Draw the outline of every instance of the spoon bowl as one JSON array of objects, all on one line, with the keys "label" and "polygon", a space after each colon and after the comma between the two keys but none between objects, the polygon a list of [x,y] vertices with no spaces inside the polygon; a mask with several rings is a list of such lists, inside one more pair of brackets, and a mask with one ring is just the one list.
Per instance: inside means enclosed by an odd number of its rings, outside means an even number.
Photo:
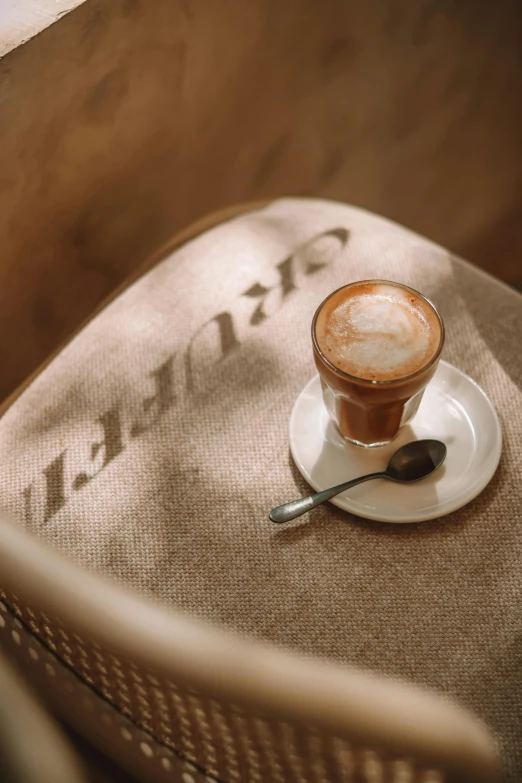
[{"label": "spoon bowl", "polygon": [[275,508],[270,512],[269,517],[273,522],[282,523],[289,521],[312,509],[316,506],[347,490],[356,485],[370,480],[382,478],[402,483],[409,483],[418,481],[430,475],[443,464],[447,451],[446,445],[442,442],[434,439],[424,439],[406,444],[398,449],[389,460],[386,470],[359,477],[300,499],[289,502]]},{"label": "spoon bowl", "polygon": [[390,459],[386,471],[386,477],[395,481],[407,483],[420,480],[429,475],[442,465],[447,453],[446,445],[442,441],[426,439],[427,440],[414,441],[406,444],[397,450]]}]

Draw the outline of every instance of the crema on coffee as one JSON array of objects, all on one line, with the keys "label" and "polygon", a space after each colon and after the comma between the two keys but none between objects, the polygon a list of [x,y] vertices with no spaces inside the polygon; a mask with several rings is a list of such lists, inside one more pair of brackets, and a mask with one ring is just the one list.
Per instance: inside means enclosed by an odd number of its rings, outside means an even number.
[{"label": "crema on coffee", "polygon": [[409,289],[381,282],[362,282],[342,289],[331,296],[318,316],[315,329],[318,346],[327,360],[342,372],[354,377],[372,381],[386,381],[404,378],[417,372],[427,365],[438,349],[440,342],[440,321],[428,303]]}]

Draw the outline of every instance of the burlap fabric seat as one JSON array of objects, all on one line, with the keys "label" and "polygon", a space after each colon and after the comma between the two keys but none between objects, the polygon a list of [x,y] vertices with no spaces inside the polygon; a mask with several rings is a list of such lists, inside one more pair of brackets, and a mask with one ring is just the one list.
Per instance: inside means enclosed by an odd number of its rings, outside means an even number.
[{"label": "burlap fabric seat", "polygon": [[[520,661],[517,646],[522,624],[517,598],[522,572],[519,520],[522,417],[520,296],[413,233],[363,211],[342,204],[310,199],[284,199],[245,211],[182,242],[102,310],[14,400],[0,422],[0,497],[3,510],[33,532],[30,538],[5,523],[1,533],[5,642],[72,721],[145,779],[199,780],[203,773],[223,781],[409,780],[407,763],[427,772],[437,759],[446,779],[493,780],[485,735],[457,711],[385,682],[356,678],[354,666],[435,690],[469,708],[491,728],[500,744],[509,781],[522,776]],[[498,473],[479,498],[447,518],[419,525],[396,527],[361,521],[326,504],[287,529],[276,528],[266,517],[271,506],[308,491],[288,455],[288,417],[296,396],[314,372],[309,335],[313,310],[330,291],[349,281],[372,277],[398,280],[419,289],[437,303],[448,329],[444,357],[474,377],[491,397],[504,426],[504,452]],[[16,615],[26,636],[19,644],[9,635]],[[68,557],[57,559],[41,540]]]}]

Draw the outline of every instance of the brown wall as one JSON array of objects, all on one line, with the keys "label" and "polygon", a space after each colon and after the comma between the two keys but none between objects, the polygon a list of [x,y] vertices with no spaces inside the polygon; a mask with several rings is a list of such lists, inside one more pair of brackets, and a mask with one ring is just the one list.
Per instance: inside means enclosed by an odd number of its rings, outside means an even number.
[{"label": "brown wall", "polygon": [[235,202],[283,194],[311,194],[349,201],[393,218],[442,243],[511,281],[522,283],[522,111],[520,93],[522,14],[515,0],[498,3],[418,0],[392,3],[334,0],[125,0],[89,0],[0,60],[0,286],[3,296],[0,318],[0,396],[11,390],[141,260],[180,227],[204,213]]}]

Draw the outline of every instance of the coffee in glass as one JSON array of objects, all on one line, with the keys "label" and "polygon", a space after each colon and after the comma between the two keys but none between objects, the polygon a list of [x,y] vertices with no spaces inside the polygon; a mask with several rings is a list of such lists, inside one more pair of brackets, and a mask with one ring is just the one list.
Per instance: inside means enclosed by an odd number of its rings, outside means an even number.
[{"label": "coffee in glass", "polygon": [[333,292],[319,306],[312,321],[312,337],[314,358],[320,377],[326,408],[344,438],[358,445],[369,447],[385,445],[395,438],[401,426],[410,422],[417,410],[425,388],[435,372],[444,341],[444,327],[441,318],[433,304],[417,291],[399,283],[381,280],[366,280],[349,284]]}]

